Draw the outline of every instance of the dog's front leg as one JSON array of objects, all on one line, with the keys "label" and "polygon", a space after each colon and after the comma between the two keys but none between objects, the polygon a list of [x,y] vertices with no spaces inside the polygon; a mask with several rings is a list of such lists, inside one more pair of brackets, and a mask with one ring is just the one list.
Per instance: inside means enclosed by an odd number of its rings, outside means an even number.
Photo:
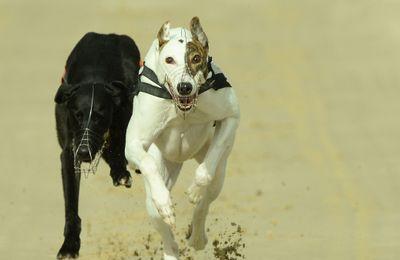
[{"label": "dog's front leg", "polygon": [[205,156],[204,160],[199,166],[196,171],[194,181],[189,188],[187,193],[189,197],[189,201],[196,204],[202,199],[207,188],[213,179],[215,175],[218,164],[221,159],[228,157],[234,143],[235,133],[238,126],[239,120],[239,114],[226,118],[216,123],[216,128],[215,133],[209,148]]},{"label": "dog's front leg", "polygon": [[61,154],[62,171],[63,193],[64,191],[65,213],[64,242],[59,251],[57,255],[57,259],[70,258],[75,258],[79,255],[80,243],[81,221],[80,217],[78,215],[78,203],[79,197],[80,177],[80,173],[75,173],[73,163],[73,153],[71,148],[64,148]]},{"label": "dog's front leg", "polygon": [[124,155],[125,143],[125,130],[124,132],[125,127],[121,126],[121,129],[110,129],[109,133],[109,137],[108,144],[104,150],[103,157],[110,167],[110,175],[112,179],[114,186],[118,186],[122,185],[126,187],[126,188],[130,188],[132,184],[132,178],[129,172],[126,168],[126,160]]},{"label": "dog's front leg", "polygon": [[151,193],[151,198],[158,212],[163,219],[169,226],[173,227],[175,223],[175,219],[172,209],[172,203],[170,197],[170,193],[165,184],[155,160],[147,151],[158,135],[164,128],[168,119],[164,109],[156,104],[146,103],[147,100],[142,97],[144,101],[140,99],[140,94],[139,98],[135,99],[134,112],[127,129],[126,140],[125,155],[131,168],[135,166],[139,168],[149,190],[147,192]]},{"label": "dog's front leg", "polygon": [[175,225],[175,220],[174,215],[172,209],[172,203],[170,197],[170,193],[166,186],[155,161],[153,157],[145,151],[148,149],[148,144],[144,144],[138,140],[133,139],[128,142],[125,151],[127,159],[130,165],[136,165],[140,170],[145,181],[147,186],[150,190],[152,200],[159,213],[165,222],[172,227]]}]

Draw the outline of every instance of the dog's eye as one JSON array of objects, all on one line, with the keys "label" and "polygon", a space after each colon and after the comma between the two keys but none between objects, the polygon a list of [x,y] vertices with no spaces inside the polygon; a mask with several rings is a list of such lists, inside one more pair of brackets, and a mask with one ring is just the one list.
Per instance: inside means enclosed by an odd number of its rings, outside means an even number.
[{"label": "dog's eye", "polygon": [[167,57],[165,60],[166,63],[169,64],[174,64],[175,62],[173,58],[171,57]]},{"label": "dog's eye", "polygon": [[198,63],[202,60],[201,59],[200,55],[196,55],[192,58],[192,62],[194,63]]}]

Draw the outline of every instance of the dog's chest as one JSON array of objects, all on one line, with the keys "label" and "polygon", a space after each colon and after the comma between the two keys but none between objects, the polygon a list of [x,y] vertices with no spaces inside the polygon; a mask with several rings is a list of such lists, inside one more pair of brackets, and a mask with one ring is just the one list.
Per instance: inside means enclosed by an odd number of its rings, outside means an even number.
[{"label": "dog's chest", "polygon": [[172,161],[181,162],[193,158],[196,154],[206,143],[211,137],[214,131],[213,126],[213,122],[209,122],[200,124],[191,124],[188,122],[173,122],[165,128],[157,139],[156,143],[159,148],[167,159]]}]

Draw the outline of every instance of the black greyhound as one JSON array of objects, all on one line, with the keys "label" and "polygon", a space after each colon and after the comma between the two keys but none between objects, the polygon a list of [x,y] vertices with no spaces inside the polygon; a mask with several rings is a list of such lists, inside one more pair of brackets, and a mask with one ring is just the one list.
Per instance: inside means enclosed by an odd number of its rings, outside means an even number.
[{"label": "black greyhound", "polygon": [[124,154],[126,128],[132,112],[131,88],[137,83],[140,60],[140,53],[134,41],[126,35],[87,33],[76,45],[69,56],[66,65],[62,83],[57,92],[55,98],[56,105],[55,110],[58,141],[62,149],[61,157],[62,177],[65,206],[65,213],[64,242],[58,253],[57,258],[75,258],[79,256],[80,242],[81,220],[78,214],[79,189],[81,172],[80,168],[81,162],[92,163],[98,159],[100,154],[110,167],[110,173],[114,186],[123,185],[130,188],[132,180],[130,174],[126,168],[127,163]]}]

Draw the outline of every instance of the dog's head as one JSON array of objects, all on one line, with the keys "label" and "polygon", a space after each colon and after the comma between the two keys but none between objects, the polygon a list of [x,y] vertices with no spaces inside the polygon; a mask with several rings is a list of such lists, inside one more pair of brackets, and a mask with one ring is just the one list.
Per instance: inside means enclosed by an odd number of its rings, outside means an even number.
[{"label": "dog's head", "polygon": [[208,70],[207,66],[209,46],[207,37],[203,30],[198,17],[193,17],[190,23],[190,33],[187,29],[179,28],[171,29],[169,22],[164,23],[159,31],[157,36],[158,40],[158,57],[156,67],[157,74],[161,83],[168,87],[171,94],[178,108],[184,111],[188,111],[194,106],[200,86],[206,81]]},{"label": "dog's head", "polygon": [[58,90],[55,98],[55,102],[66,106],[68,115],[67,116],[68,124],[71,128],[73,135],[73,140],[74,154],[77,160],[83,162],[91,162],[102,147],[107,138],[109,128],[112,122],[114,112],[121,102],[124,90],[124,85],[116,81],[111,84],[91,83],[75,85],[62,84]]}]

